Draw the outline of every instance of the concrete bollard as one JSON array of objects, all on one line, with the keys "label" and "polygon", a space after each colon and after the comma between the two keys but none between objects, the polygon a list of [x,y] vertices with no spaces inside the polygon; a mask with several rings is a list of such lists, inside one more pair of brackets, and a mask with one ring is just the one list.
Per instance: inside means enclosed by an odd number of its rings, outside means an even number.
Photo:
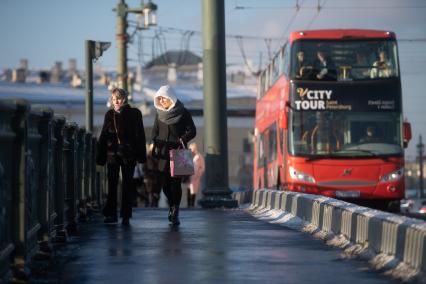
[{"label": "concrete bollard", "polygon": [[426,223],[420,220],[412,219],[351,204],[341,201],[325,197],[291,192],[280,192],[273,190],[255,190],[252,207],[258,209],[280,209],[301,219],[326,233],[344,236],[354,244],[361,244],[377,254],[383,254],[391,256],[409,266],[416,271],[426,272]]}]

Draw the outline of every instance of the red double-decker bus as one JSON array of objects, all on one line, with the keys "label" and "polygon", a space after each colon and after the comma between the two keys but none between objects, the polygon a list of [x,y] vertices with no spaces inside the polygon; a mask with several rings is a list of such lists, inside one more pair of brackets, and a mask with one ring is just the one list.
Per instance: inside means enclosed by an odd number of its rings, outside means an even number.
[{"label": "red double-decker bus", "polygon": [[353,201],[382,209],[399,210],[399,201],[404,197],[404,149],[411,138],[411,127],[403,118],[401,82],[396,38],[393,32],[373,30],[350,30],[335,29],[298,31],[291,33],[287,41],[260,76],[256,108],[253,189],[270,188],[316,194]]}]

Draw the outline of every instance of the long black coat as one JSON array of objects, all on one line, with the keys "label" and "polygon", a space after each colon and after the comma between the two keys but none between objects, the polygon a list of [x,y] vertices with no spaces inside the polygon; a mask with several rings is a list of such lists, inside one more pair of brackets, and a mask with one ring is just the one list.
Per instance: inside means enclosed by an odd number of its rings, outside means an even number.
[{"label": "long black coat", "polygon": [[187,147],[187,143],[196,136],[196,128],[190,113],[189,113],[187,109],[184,109],[184,113],[178,122],[174,124],[168,125],[158,119],[158,114],[156,115],[152,131],[152,138],[154,145],[152,156],[158,160],[158,170],[162,172],[169,172],[170,170],[169,164],[170,162],[169,150],[178,148],[182,145],[179,140],[181,138],[186,148]]},{"label": "long black coat", "polygon": [[[120,113],[115,112],[113,109],[109,110],[105,115],[103,127],[97,145],[97,163],[103,166],[106,162],[113,163],[117,160],[117,156],[118,142],[116,128],[121,144],[125,145],[127,154],[124,159],[134,162],[145,163],[146,159],[146,142],[142,115],[139,109],[130,107],[129,105],[125,105]],[[114,125],[114,117],[115,115],[116,127]]]}]

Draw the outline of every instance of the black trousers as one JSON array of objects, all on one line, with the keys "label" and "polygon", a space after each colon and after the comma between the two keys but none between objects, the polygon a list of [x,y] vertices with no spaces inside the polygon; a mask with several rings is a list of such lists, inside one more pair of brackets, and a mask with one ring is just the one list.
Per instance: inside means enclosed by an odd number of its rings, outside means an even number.
[{"label": "black trousers", "polygon": [[120,214],[122,218],[132,218],[132,205],[134,196],[133,192],[134,192],[133,176],[134,172],[135,164],[125,164],[118,158],[116,163],[107,163],[108,192],[107,201],[103,211],[104,216],[117,217],[117,189],[119,177],[119,172],[121,167],[122,179],[122,198]]},{"label": "black trousers", "polygon": [[166,195],[170,207],[175,206],[179,207],[180,203],[181,203],[182,193],[181,182],[181,178],[177,178],[173,177],[170,176],[170,173],[166,172],[162,173],[161,174],[161,182],[164,194]]}]

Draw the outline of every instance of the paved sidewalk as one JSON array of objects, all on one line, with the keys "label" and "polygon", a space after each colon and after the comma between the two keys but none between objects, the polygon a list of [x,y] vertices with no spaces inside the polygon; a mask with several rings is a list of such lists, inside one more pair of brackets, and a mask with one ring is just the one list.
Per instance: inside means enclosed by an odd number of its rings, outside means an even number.
[{"label": "paved sidewalk", "polygon": [[124,284],[137,283],[293,283],[336,283],[355,284],[394,283],[390,279],[368,269],[367,264],[359,261],[340,259],[339,250],[328,246],[309,235],[255,219],[251,215],[240,209],[231,210],[219,209],[214,210],[188,209],[181,211],[181,226],[177,228],[169,227],[167,220],[167,209],[136,209],[130,227],[126,228],[121,225],[104,225],[99,217],[87,224],[82,225],[77,243],[67,245],[62,249],[69,251],[60,265],[60,283],[120,283]]}]

